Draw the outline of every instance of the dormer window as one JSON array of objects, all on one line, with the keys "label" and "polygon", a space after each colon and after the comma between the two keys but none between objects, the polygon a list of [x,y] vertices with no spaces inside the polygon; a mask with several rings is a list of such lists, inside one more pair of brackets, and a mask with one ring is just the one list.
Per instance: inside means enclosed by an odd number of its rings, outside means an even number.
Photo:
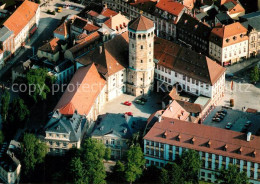
[{"label": "dormer window", "polygon": [[238,153],[241,154],[243,150],[243,148],[241,146],[238,150]]},{"label": "dormer window", "polygon": [[167,138],[167,131],[165,131],[162,136],[163,138]]},{"label": "dormer window", "polygon": [[242,34],[240,34],[240,37],[243,38],[245,36]]},{"label": "dormer window", "polygon": [[181,137],[180,133],[176,138],[177,141],[180,141]]},{"label": "dormer window", "polygon": [[227,44],[230,40],[231,39],[226,39]]},{"label": "dormer window", "polygon": [[225,151],[227,151],[228,145],[226,143],[223,149]]},{"label": "dormer window", "polygon": [[207,143],[207,147],[209,147],[209,149],[211,145],[211,141],[209,140]]},{"label": "dormer window", "polygon": [[191,140],[191,144],[195,144],[194,143],[196,139],[193,137]]},{"label": "dormer window", "polygon": [[236,40],[238,38],[235,36],[234,35],[233,40]]},{"label": "dormer window", "polygon": [[254,150],[252,154],[253,157],[257,156],[256,155],[256,150]]}]

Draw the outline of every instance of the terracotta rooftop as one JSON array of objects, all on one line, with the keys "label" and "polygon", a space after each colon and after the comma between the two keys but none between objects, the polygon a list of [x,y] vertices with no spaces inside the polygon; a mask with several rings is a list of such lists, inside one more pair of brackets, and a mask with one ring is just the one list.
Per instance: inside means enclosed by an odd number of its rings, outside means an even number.
[{"label": "terracotta rooftop", "polygon": [[189,49],[180,46],[174,43],[161,38],[155,37],[154,48],[154,58],[158,61],[158,65],[161,65],[178,73],[184,74],[188,77],[192,78],[211,85],[214,85],[217,81],[224,73],[226,69],[215,62],[209,58],[203,55]]},{"label": "terracotta rooftop", "polygon": [[67,23],[64,21],[58,28],[54,30],[54,33],[65,36],[66,37],[68,33]]},{"label": "terracotta rooftop", "polygon": [[185,111],[189,112],[190,113],[201,113],[203,109],[203,107],[201,105],[193,103],[180,100],[176,100],[176,101],[181,107],[185,109]]},{"label": "terracotta rooftop", "polygon": [[84,49],[87,45],[91,44],[96,41],[100,38],[100,34],[98,32],[94,32],[90,34],[86,37],[78,44],[69,49],[70,52],[73,53],[74,56],[77,56],[77,52],[78,53],[83,50],[84,50]]},{"label": "terracotta rooftop", "polygon": [[[128,32],[126,32],[122,34],[117,36],[111,40],[104,43],[104,45],[100,46],[97,48],[92,52],[88,54],[76,59],[76,61],[86,66],[94,62],[96,65],[98,70],[101,74],[105,76],[109,76],[123,69],[128,66],[128,47],[129,43],[128,36]],[[117,46],[120,45],[120,47]]]},{"label": "terracotta rooftop", "polygon": [[186,111],[185,108],[183,108],[176,100],[172,100],[174,101],[170,104],[168,106],[163,112],[162,115],[164,117],[177,119],[184,120],[184,121],[187,120],[190,114],[190,112]]},{"label": "terracotta rooftop", "polygon": [[[213,28],[213,29],[211,32],[209,40],[214,43],[222,47],[223,46],[227,46],[232,45],[238,43],[242,41],[248,40],[248,36],[246,35],[247,31],[247,30],[243,25],[238,22],[235,22],[235,23],[218,27]],[[234,37],[235,35],[235,39]]]},{"label": "terracotta rooftop", "polygon": [[60,47],[58,43],[59,39],[57,38],[53,38],[52,40],[42,46],[37,50],[39,50],[49,53],[53,53],[53,54],[58,52],[60,48]]},{"label": "terracotta rooftop", "polygon": [[89,24],[89,23],[85,25],[83,29],[89,32],[93,32],[98,30],[100,27],[96,26],[92,24]]},{"label": "terracotta rooftop", "polygon": [[[233,158],[249,161],[256,163],[260,163],[260,137],[252,135],[251,139],[248,143],[246,140],[246,134],[229,130],[199,124],[191,123],[175,119],[169,118],[164,117],[160,123],[155,123],[148,133],[145,135],[144,139],[148,140],[181,147],[214,154],[219,155],[227,156]],[[167,131],[167,136],[161,136]],[[180,135],[180,140],[175,138]],[[194,137],[196,141],[191,142]],[[243,150],[240,153],[240,148]],[[226,146],[226,149],[223,148]],[[254,156],[254,152],[256,153]]]},{"label": "terracotta rooftop", "polygon": [[35,3],[28,0],[25,0],[16,10],[4,23],[3,25],[7,27],[9,29],[14,32],[15,36],[17,36],[20,32],[29,22],[35,15],[39,5]]},{"label": "terracotta rooftop", "polygon": [[171,14],[177,16],[179,16],[180,12],[181,13],[185,7],[184,5],[178,2],[170,0],[160,0],[156,5],[156,7],[162,10],[166,11]]},{"label": "terracotta rooftop", "polygon": [[101,13],[101,15],[105,16],[106,17],[111,17],[112,15],[112,17],[118,14],[118,12],[112,10],[107,8],[104,8]]},{"label": "terracotta rooftop", "polygon": [[98,13],[92,10],[91,10],[87,12],[87,14],[93,17],[95,17],[99,15]]},{"label": "terracotta rooftop", "polygon": [[128,27],[133,30],[138,31],[145,31],[150,29],[154,27],[154,25],[153,21],[147,18],[142,15],[138,17],[139,18],[133,19],[133,20],[129,22]]},{"label": "terracotta rooftop", "polygon": [[74,87],[69,88],[68,87],[62,96],[54,110],[54,111],[58,109],[59,109],[60,113],[66,115],[72,115],[75,111],[76,110],[81,115],[88,115],[88,114],[96,99],[105,85],[105,80],[101,77],[96,68],[94,64],[91,64],[90,66],[84,67],[79,68],[74,75],[68,86],[72,86]]}]

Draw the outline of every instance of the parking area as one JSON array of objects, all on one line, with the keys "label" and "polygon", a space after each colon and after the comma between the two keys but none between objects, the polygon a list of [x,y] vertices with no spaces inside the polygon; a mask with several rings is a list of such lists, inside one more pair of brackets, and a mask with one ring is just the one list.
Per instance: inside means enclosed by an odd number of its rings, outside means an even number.
[{"label": "parking area", "polygon": [[[134,102],[135,100],[140,98],[125,94],[123,94],[120,96],[107,103],[106,104],[100,114],[111,113],[120,113],[131,112],[133,113],[133,117],[142,119],[146,120],[150,115],[156,111],[161,109],[162,108],[161,103],[161,99],[160,95],[153,93],[149,94],[151,95],[145,97],[146,100],[147,98],[147,102],[144,105],[138,104]],[[125,100],[126,101],[128,101],[132,103],[131,106],[124,105]]]},{"label": "parking area", "polygon": [[249,126],[247,131],[250,132],[252,132],[252,134],[256,134],[256,133],[260,128],[260,115],[258,114],[249,113],[237,110],[229,109],[224,109],[228,112],[227,113],[223,119],[219,122],[213,121],[212,119],[216,114],[216,113],[223,108],[217,106],[205,120],[203,123],[205,125],[221,128],[225,129],[224,128],[226,127],[227,123],[232,123],[232,126],[230,130],[241,132],[244,128],[247,121],[251,121],[252,122],[251,126]]}]

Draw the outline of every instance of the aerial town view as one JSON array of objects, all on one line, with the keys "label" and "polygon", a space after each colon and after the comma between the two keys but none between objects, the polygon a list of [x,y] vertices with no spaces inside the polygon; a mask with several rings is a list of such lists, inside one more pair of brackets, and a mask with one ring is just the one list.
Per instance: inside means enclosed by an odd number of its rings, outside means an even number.
[{"label": "aerial town view", "polygon": [[260,0],[0,0],[0,183],[13,184],[19,183],[60,184],[133,184],[260,184]]}]

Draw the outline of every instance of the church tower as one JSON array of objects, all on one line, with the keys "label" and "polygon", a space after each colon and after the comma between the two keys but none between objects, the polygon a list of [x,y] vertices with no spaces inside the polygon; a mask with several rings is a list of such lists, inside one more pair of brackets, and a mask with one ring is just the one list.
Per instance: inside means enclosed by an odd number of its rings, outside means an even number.
[{"label": "church tower", "polygon": [[154,29],[155,29],[153,21],[141,15],[141,16],[133,20],[128,24],[129,40],[129,65],[127,79],[127,92],[132,95],[137,96],[144,95],[148,93],[153,90],[154,76],[154,64],[153,60],[154,54]]}]

